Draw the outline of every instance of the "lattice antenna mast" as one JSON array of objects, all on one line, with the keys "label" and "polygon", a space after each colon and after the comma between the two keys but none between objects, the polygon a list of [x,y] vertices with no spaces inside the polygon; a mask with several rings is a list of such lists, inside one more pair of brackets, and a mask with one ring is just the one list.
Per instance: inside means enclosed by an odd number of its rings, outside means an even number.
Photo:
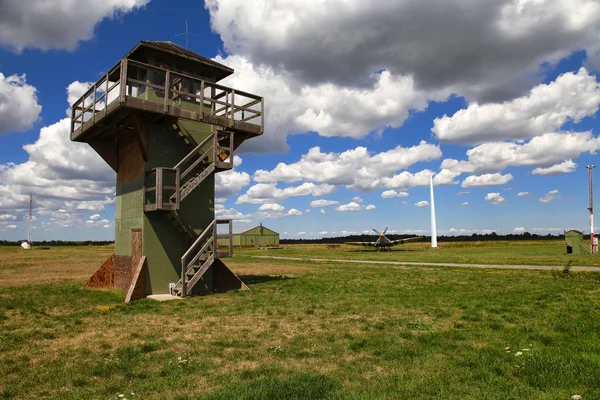
[{"label": "lattice antenna mast", "polygon": [[28,220],[28,243],[31,244],[32,240],[32,234],[31,236],[32,231],[32,227],[33,213],[32,214],[33,208],[33,204],[32,193],[30,193],[29,211]]},{"label": "lattice antenna mast", "polygon": [[188,26],[188,22],[186,19],[186,28],[185,32],[174,35],[174,36],[178,36],[185,35],[186,40],[185,47],[187,49],[188,49],[189,41],[189,37],[190,35],[195,36],[201,36],[191,32],[189,32]]}]

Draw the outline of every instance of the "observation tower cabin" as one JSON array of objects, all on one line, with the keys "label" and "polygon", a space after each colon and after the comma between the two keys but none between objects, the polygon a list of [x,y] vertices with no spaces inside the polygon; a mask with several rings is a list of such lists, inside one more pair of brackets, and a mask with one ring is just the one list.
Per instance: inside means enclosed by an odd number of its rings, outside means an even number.
[{"label": "observation tower cabin", "polygon": [[[261,97],[216,83],[233,73],[232,69],[170,42],[142,41],[136,46],[72,106],[71,140],[89,144],[117,173],[116,186],[115,252],[86,284],[93,287],[117,287],[128,291],[128,300],[155,294],[171,293],[180,296],[246,287],[226,266],[222,259],[232,256],[232,220],[215,219],[215,174],[232,169],[234,152],[244,141],[263,134],[264,101]],[[218,237],[228,238],[229,247],[223,249],[216,247]]]}]

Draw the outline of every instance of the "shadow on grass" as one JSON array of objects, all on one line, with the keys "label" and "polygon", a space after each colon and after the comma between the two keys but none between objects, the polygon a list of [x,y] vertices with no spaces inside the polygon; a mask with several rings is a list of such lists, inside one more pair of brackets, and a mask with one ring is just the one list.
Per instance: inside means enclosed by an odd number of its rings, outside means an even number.
[{"label": "shadow on grass", "polygon": [[247,285],[251,285],[264,283],[272,281],[280,281],[285,280],[296,279],[295,278],[284,276],[261,275],[239,275],[238,277]]}]

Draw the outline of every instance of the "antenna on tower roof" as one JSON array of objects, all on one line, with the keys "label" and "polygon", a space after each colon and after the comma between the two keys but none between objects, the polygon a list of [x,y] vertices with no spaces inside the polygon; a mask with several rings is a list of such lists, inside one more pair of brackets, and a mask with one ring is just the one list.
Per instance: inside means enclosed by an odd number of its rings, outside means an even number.
[{"label": "antenna on tower roof", "polygon": [[174,35],[174,36],[178,36],[185,35],[186,41],[185,48],[188,49],[189,39],[189,37],[190,35],[199,37],[201,35],[194,34],[196,33],[189,32],[188,26],[188,22],[186,19],[186,28],[185,32]]}]

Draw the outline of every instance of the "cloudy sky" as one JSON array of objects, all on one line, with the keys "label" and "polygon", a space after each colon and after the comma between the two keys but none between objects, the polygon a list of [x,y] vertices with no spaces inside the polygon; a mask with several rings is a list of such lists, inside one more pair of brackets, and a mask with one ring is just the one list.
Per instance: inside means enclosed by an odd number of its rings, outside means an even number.
[{"label": "cloudy sky", "polygon": [[87,145],[69,142],[68,107],[94,82],[140,40],[171,40],[184,46],[185,17],[189,18],[191,50],[234,68],[236,72],[222,83],[263,96],[266,104],[265,135],[244,144],[236,158],[236,170],[217,175],[218,216],[234,219],[237,231],[262,223],[288,237],[316,237],[342,235],[390,225],[391,232],[429,234],[429,177],[434,174],[439,233],[512,232],[554,233],[572,228],[588,231],[588,177],[585,165],[596,162],[600,143],[598,120],[600,100],[600,3],[596,0],[390,0],[378,2],[377,8],[362,0],[184,0],[176,3],[156,0],[79,0],[75,7],[72,0],[4,0],[0,5],[0,239],[25,239],[29,193],[34,193],[35,239],[112,239],[114,235],[114,173]]}]

